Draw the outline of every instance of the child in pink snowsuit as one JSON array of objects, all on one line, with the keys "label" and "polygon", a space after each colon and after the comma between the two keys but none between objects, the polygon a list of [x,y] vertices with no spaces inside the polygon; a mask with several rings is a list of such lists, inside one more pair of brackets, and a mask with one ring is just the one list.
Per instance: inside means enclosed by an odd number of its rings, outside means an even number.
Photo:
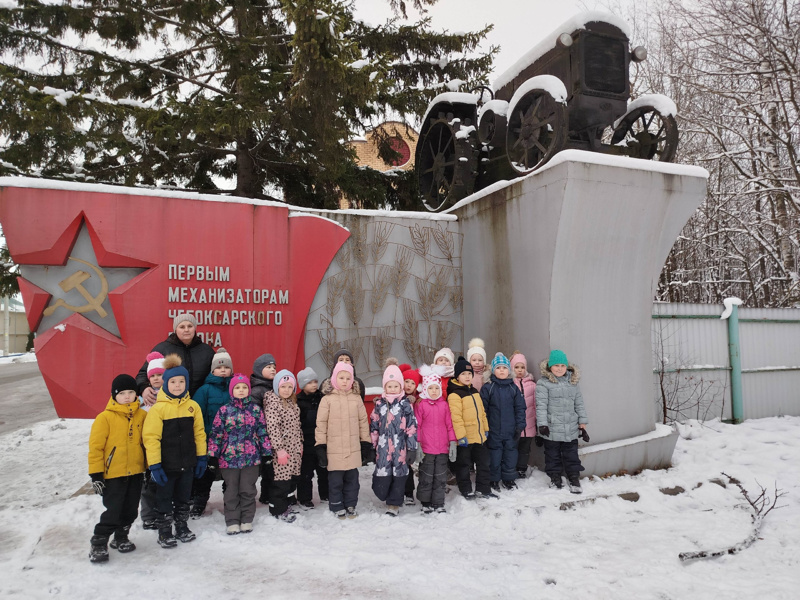
[{"label": "child in pink snowsuit", "polygon": [[443,397],[441,377],[430,366],[425,365],[419,370],[422,377],[422,389],[416,409],[418,440],[424,454],[424,458],[419,466],[419,484],[416,497],[421,501],[424,513],[428,514],[434,511],[441,513],[446,512],[444,505],[448,472],[448,458],[453,462],[456,457],[456,437],[453,427],[450,410],[447,400]]}]

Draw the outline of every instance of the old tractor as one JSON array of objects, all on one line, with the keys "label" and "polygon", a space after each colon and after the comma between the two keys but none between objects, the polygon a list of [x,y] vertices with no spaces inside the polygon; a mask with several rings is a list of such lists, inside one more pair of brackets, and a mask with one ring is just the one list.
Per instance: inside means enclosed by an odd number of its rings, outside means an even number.
[{"label": "old tractor", "polygon": [[513,179],[528,174],[547,163],[555,154],[565,149],[578,149],[643,159],[669,162],[674,159],[678,141],[675,104],[667,97],[655,94],[642,96],[630,103],[629,65],[646,59],[646,49],[640,46],[630,50],[626,24],[613,15],[601,13],[585,13],[570,20],[531,50],[495,81],[494,91],[487,87],[478,88],[471,93],[451,92],[439,95],[431,102],[424,117],[416,150],[415,165],[421,199],[428,210],[436,212],[447,209],[463,198],[498,181]]}]

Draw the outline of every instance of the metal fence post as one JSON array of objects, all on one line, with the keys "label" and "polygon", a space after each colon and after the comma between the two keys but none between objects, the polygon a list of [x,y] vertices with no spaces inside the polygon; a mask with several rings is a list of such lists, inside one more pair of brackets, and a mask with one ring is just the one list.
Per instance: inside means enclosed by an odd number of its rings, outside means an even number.
[{"label": "metal fence post", "polygon": [[741,360],[740,355],[739,332],[738,307],[736,304],[731,304],[731,312],[728,318],[728,327],[729,355],[731,371],[731,381],[732,419],[733,423],[738,424],[743,422],[742,374]]}]

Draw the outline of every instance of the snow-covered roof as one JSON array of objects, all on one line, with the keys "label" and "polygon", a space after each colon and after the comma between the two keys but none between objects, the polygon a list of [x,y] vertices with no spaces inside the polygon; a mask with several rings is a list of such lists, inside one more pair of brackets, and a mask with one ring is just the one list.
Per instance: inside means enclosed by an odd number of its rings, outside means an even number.
[{"label": "snow-covered roof", "polygon": [[606,22],[620,29],[626,36],[630,37],[630,30],[628,24],[621,18],[613,14],[601,11],[588,11],[577,14],[563,23],[527,52],[508,69],[497,78],[494,83],[494,89],[498,90],[509,83],[526,68],[547,52],[556,46],[558,37],[564,33],[570,33],[579,29],[585,29],[588,23],[597,22]]}]

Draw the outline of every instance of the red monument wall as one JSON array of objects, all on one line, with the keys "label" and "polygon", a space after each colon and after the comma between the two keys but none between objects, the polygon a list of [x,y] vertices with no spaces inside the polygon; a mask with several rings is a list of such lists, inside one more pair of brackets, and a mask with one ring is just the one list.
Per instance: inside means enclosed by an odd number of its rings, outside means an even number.
[{"label": "red monument wall", "polygon": [[152,347],[171,333],[173,315],[189,311],[198,318],[198,332],[214,347],[224,346],[232,355],[235,370],[249,374],[255,357],[268,351],[274,355],[280,368],[296,369],[304,365],[304,330],[311,303],[327,267],[350,233],[342,226],[314,215],[292,212],[281,203],[224,201],[192,194],[161,196],[141,190],[17,178],[0,179],[0,220],[13,260],[21,266],[20,285],[31,329],[37,332],[35,347],[39,365],[60,417],[92,418],[105,407],[114,375],[125,371],[135,376]]}]

